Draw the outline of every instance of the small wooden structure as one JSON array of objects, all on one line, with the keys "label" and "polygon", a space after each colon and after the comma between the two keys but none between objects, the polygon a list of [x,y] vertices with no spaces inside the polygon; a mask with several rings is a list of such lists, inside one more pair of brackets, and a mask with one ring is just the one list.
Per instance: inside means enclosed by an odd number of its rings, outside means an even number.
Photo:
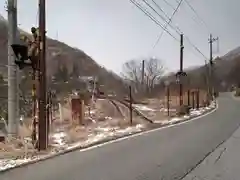
[{"label": "small wooden structure", "polygon": [[70,98],[71,106],[72,116],[72,120],[75,121],[77,120],[79,125],[82,125],[83,124],[84,114],[84,100],[81,99],[80,96],[76,95],[72,95]]}]

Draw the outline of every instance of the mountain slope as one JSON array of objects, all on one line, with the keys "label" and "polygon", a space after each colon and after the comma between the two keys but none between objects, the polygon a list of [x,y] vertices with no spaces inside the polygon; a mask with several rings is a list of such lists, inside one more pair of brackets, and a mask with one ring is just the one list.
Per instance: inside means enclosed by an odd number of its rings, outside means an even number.
[{"label": "mountain slope", "polygon": [[[75,72],[75,77],[84,76],[96,76],[100,79],[100,83],[103,84],[106,89],[114,89],[120,92],[123,88],[123,84],[121,78],[110,72],[105,69],[95,62],[92,58],[82,51],[78,49],[69,46],[59,41],[48,38],[46,44],[47,42],[47,75],[49,79],[57,74],[60,68],[65,68],[69,77]],[[7,65],[7,23],[5,19],[0,15],[0,70],[3,75],[7,77],[7,69],[5,65]]]}]

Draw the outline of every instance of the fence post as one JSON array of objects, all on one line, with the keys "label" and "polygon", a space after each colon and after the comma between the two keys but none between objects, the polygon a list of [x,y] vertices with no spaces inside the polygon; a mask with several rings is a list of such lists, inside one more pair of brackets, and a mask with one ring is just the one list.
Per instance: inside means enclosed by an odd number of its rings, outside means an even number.
[{"label": "fence post", "polygon": [[188,106],[189,108],[190,106],[190,89],[188,89],[187,94]]},{"label": "fence post", "polygon": [[83,125],[84,113],[85,112],[84,109],[85,109],[84,106],[84,100],[80,100],[80,105],[79,118],[79,125]]},{"label": "fence post", "polygon": [[200,101],[199,97],[200,98],[199,96],[200,94],[199,93],[199,89],[197,89],[196,94],[196,107],[198,110],[200,106],[199,102],[200,104],[199,99]]},{"label": "fence post", "polygon": [[169,117],[170,115],[170,89],[168,84],[167,89],[167,111]]},{"label": "fence post", "polygon": [[133,112],[132,105],[132,93],[131,86],[129,86],[129,100],[130,104],[129,109],[130,107],[129,111],[130,109],[130,122],[131,126],[133,124],[133,120],[132,117],[133,119],[132,114],[132,110]]},{"label": "fence post", "polygon": [[190,93],[192,93],[192,109],[195,109],[195,99],[194,95],[195,95],[194,91]]}]

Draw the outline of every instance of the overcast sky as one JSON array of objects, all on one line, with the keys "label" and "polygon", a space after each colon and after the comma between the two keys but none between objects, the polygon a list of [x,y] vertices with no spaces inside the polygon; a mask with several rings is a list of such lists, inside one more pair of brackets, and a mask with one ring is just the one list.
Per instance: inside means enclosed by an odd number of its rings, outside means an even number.
[{"label": "overcast sky", "polygon": [[[153,50],[153,46],[162,30],[159,26],[158,26],[146,16],[128,0],[47,0],[47,27],[48,35],[52,38],[57,39],[84,51],[100,64],[116,72],[120,72],[123,63],[128,60],[135,58],[139,59],[154,56],[162,59],[169,70],[176,70],[179,66],[179,42],[173,39],[169,34],[165,33],[157,46]],[[215,36],[219,36],[220,40],[220,51],[216,53],[217,47],[215,43],[215,55],[222,55],[239,46],[240,32],[239,18],[240,16],[239,10],[240,4],[240,0],[188,0],[193,7],[204,22],[199,19],[184,1],[173,19],[172,25],[179,27],[190,40],[193,43],[201,50],[203,54],[209,57],[209,50],[208,39],[210,31]],[[38,0],[18,0],[18,22],[21,28],[29,31],[31,27],[37,24]],[[184,67],[199,65],[204,63],[204,59],[202,55],[196,51],[185,41],[184,58]],[[177,0],[166,0],[171,6],[165,3],[164,0],[155,0],[169,17],[177,6]],[[4,8],[4,0],[0,0],[0,14],[7,18]],[[179,35],[169,27],[171,34],[179,39]],[[155,14],[153,14],[163,25],[165,23]],[[158,10],[151,0],[148,0],[156,10]],[[164,15],[160,10],[159,14]],[[146,4],[141,4],[147,7]],[[142,2],[142,0],[135,1]]]}]

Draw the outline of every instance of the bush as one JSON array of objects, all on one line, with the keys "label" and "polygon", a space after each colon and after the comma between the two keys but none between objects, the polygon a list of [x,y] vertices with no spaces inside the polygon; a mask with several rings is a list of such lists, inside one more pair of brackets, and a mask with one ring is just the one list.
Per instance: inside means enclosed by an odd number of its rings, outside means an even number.
[{"label": "bush", "polygon": [[235,96],[238,96],[236,97],[240,96],[240,88],[237,88],[235,92]]},{"label": "bush", "polygon": [[217,91],[214,92],[214,97],[217,97],[215,98],[219,97],[219,92]]},{"label": "bush", "polygon": [[178,117],[179,116],[183,116],[186,115],[190,113],[190,107],[187,105],[184,105],[180,106],[177,112]]},{"label": "bush", "polygon": [[206,107],[210,105],[210,100],[204,100],[203,102],[203,106]]}]

